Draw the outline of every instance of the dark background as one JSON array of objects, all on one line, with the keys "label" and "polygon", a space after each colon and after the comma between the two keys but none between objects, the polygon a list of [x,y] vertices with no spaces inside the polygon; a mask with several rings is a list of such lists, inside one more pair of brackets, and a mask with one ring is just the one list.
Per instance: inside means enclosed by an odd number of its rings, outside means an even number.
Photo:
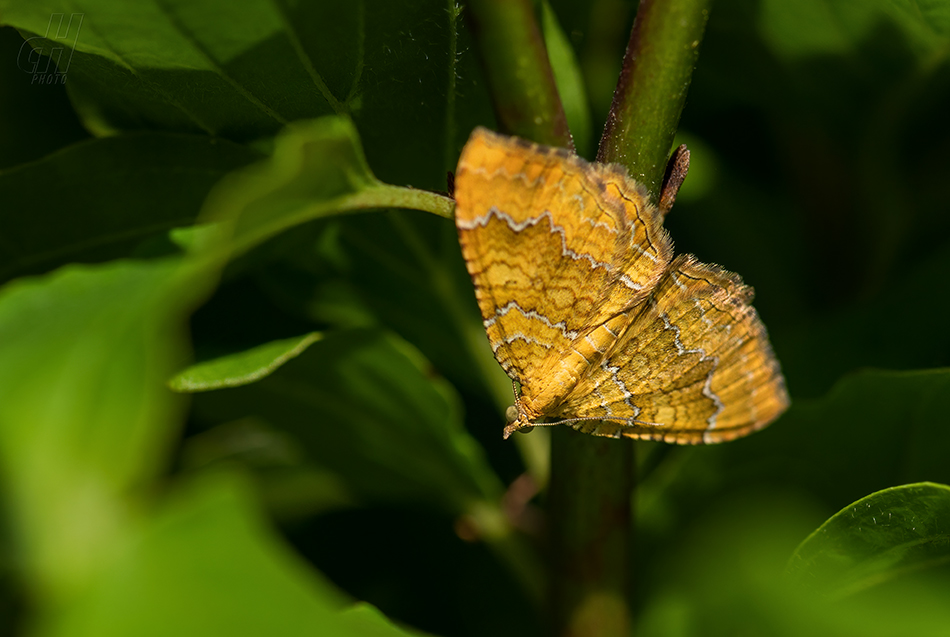
[{"label": "dark background", "polygon": [[[935,2],[912,14],[888,2],[834,5],[818,2],[724,0],[714,5],[677,138],[692,149],[692,171],[667,222],[677,249],[740,273],[757,291],[756,303],[786,374],[794,407],[766,432],[714,449],[670,449],[640,444],[642,483],[638,498],[638,602],[646,626],[669,627],[684,603],[689,617],[738,612],[740,592],[755,588],[755,573],[781,571],[780,560],[827,517],[874,490],[918,480],[950,481],[946,379],[933,370],[950,365],[950,208],[945,194],[950,146],[950,10]],[[383,327],[410,342],[457,391],[468,430],[485,448],[490,464],[507,485],[525,470],[514,445],[500,441],[501,414],[488,386],[457,347],[460,329],[436,295],[432,267],[454,288],[470,316],[476,313],[449,221],[405,210],[315,222],[271,242],[231,266],[217,292],[192,318],[195,354],[202,359],[313,330]],[[482,544],[461,541],[453,514],[425,503],[364,496],[342,507],[318,502],[291,487],[271,491],[272,480],[314,462],[303,433],[277,424],[276,437],[295,451],[285,456],[228,451],[228,429],[240,399],[211,395],[197,397],[167,474],[187,473],[223,459],[241,466],[261,481],[264,498],[282,532],[303,555],[349,594],[372,603],[395,619],[439,635],[539,635],[538,619],[513,579]],[[464,21],[458,35],[454,90],[442,72],[448,44],[441,3],[412,2],[367,10],[365,82],[370,85],[353,113],[371,168],[382,181],[441,191],[472,125],[494,125],[484,81]],[[50,195],[35,174],[14,171],[89,137],[61,85],[33,85],[16,63],[22,39],[13,28],[0,28],[0,175],[1,227],[36,224],[20,201],[41,202]],[[609,0],[578,2],[551,2],[587,82],[594,138],[578,145],[580,154],[593,157],[635,11],[631,3]],[[118,130],[202,133],[158,117],[129,118],[141,96],[105,72],[96,84],[77,61],[75,81],[87,95],[100,95]],[[170,249],[156,234],[91,250],[76,247],[24,263],[5,263],[7,277],[50,271],[61,263],[160,254]],[[325,58],[327,82],[345,95],[350,48],[335,45],[320,29],[333,23],[348,41],[349,8],[299,8]],[[280,127],[267,123],[214,131],[234,153],[199,163],[218,176],[261,156],[261,141]],[[176,206],[166,225],[172,227],[195,216],[211,178],[190,195],[151,182],[141,205]],[[48,222],[81,235],[85,222],[81,203],[52,212]],[[295,93],[290,111],[303,118],[327,113],[323,105],[307,108],[308,97]],[[2,603],[14,613],[23,603],[11,573]],[[716,603],[723,582],[735,585],[736,597]],[[451,112],[454,128],[429,130]],[[126,89],[135,99],[119,104]],[[729,559],[742,546],[746,557]]]}]

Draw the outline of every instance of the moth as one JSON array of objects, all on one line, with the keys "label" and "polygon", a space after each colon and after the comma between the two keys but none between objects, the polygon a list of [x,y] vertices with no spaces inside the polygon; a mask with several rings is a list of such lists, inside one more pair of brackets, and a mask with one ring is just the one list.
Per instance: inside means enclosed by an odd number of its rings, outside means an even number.
[{"label": "moth", "polygon": [[737,275],[688,255],[675,256],[661,216],[644,189],[620,166],[587,162],[563,149],[545,147],[477,128],[462,151],[455,178],[456,222],[461,247],[494,356],[515,384],[515,403],[503,435],[538,425],[563,423],[588,434],[689,444],[716,443],[738,438],[768,425],[790,405],[785,383],[765,328],[751,304],[754,291]]}]

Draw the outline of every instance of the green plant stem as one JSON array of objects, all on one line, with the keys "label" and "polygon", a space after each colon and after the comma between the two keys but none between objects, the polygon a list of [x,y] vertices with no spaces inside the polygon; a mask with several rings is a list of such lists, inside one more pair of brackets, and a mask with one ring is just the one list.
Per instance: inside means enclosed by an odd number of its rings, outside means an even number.
[{"label": "green plant stem", "polygon": [[[634,484],[634,459],[632,442],[586,436],[565,427],[554,427],[551,443],[551,475],[547,500],[550,578],[547,602],[552,634],[562,637],[627,637],[631,622],[629,602],[632,573],[630,562],[632,535],[631,497]],[[658,198],[663,175],[705,25],[710,0],[642,0],[620,79],[597,159],[621,163]],[[508,131],[540,143],[569,147],[570,137],[540,33],[529,0],[471,0],[470,17],[501,126]]]},{"label": "green plant stem", "polygon": [[632,441],[596,437],[576,432],[568,427],[557,426],[552,433],[551,473],[547,505],[551,573],[549,611],[553,634],[563,637],[627,637],[630,633],[630,616],[629,605],[631,573],[629,556],[632,539],[631,494],[634,482],[634,458]]},{"label": "green plant stem", "polygon": [[658,199],[663,176],[698,54],[712,0],[641,0],[625,56],[623,67],[597,156],[598,161],[619,163],[627,167],[632,177],[645,185],[655,203]]},{"label": "green plant stem", "polygon": [[573,143],[546,50],[531,0],[470,0],[468,17],[488,81],[499,126],[506,132],[543,144],[573,149]]},{"label": "green plant stem", "polygon": [[[617,637],[630,635],[630,592],[633,573],[631,562],[633,531],[631,504],[634,480],[634,449],[631,441],[594,438],[557,426],[552,439],[551,478],[548,503],[552,573],[551,611],[555,636]],[[658,200],[662,180],[706,22],[710,0],[641,0],[597,160],[624,164],[634,178],[646,185],[654,201]]]},{"label": "green plant stem", "polygon": [[454,200],[436,193],[377,182],[356,192],[332,199],[314,201],[312,205],[302,206],[292,214],[283,215],[271,222],[263,222],[256,220],[249,222],[240,217],[234,234],[227,247],[228,253],[232,259],[267,239],[293,227],[311,220],[323,217],[357,213],[388,208],[404,208],[429,212],[450,219],[454,211]]}]

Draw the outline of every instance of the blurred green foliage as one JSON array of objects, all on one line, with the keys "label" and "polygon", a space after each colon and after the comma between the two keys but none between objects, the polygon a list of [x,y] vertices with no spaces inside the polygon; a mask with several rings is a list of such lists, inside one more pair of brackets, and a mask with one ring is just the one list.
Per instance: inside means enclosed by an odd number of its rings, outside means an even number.
[{"label": "blurred green foliage", "polygon": [[[543,538],[523,472],[544,488],[544,432],[500,440],[510,388],[488,349],[451,222],[434,214],[447,210],[441,191],[472,126],[494,120],[463,9],[445,2],[88,1],[66,5],[0,1],[0,150],[0,631],[62,636],[128,634],[536,635],[543,632],[537,602],[543,583]],[[933,635],[950,633],[947,519],[950,439],[950,219],[944,182],[950,168],[950,2],[721,0],[711,15],[680,131],[693,150],[691,174],[667,223],[678,248],[741,273],[758,291],[757,304],[785,370],[794,403],[789,413],[760,434],[720,447],[682,448],[638,444],[636,612],[640,634]],[[539,8],[556,75],[587,157],[605,117],[636,7],[622,0],[552,1]],[[25,42],[56,57],[64,78]],[[167,384],[202,391],[187,401]]]}]

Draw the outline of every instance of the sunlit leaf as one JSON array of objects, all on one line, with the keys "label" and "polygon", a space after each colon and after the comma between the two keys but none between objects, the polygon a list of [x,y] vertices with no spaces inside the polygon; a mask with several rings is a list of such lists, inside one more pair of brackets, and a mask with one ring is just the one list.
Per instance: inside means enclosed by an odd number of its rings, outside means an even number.
[{"label": "sunlit leaf", "polygon": [[235,224],[228,248],[235,253],[240,253],[289,228],[320,217],[374,208],[405,207],[428,210],[449,216],[454,205],[450,199],[433,193],[383,184],[375,178],[366,163],[356,131],[351,123],[343,118],[329,117],[311,121],[299,122],[287,127],[277,139],[272,157],[222,180],[209,197],[203,216],[206,221],[229,222]]},{"label": "sunlit leaf", "polygon": [[0,414],[0,462],[19,543],[23,546],[30,575],[41,593],[56,594],[83,582],[97,566],[125,525],[128,492],[152,480],[163,463],[181,420],[181,402],[163,384],[185,355],[180,333],[185,314],[206,285],[177,259],[147,263],[120,262],[98,267],[71,267],[42,278],[20,280],[6,286],[0,295]]},{"label": "sunlit leaf", "polygon": [[179,488],[133,540],[121,546],[91,590],[69,611],[54,619],[42,634],[59,637],[139,635],[143,636],[274,635],[324,634],[345,637],[406,634],[392,626],[382,615],[371,609],[356,611],[346,608],[346,598],[285,548],[263,524],[245,485],[217,475]]}]

